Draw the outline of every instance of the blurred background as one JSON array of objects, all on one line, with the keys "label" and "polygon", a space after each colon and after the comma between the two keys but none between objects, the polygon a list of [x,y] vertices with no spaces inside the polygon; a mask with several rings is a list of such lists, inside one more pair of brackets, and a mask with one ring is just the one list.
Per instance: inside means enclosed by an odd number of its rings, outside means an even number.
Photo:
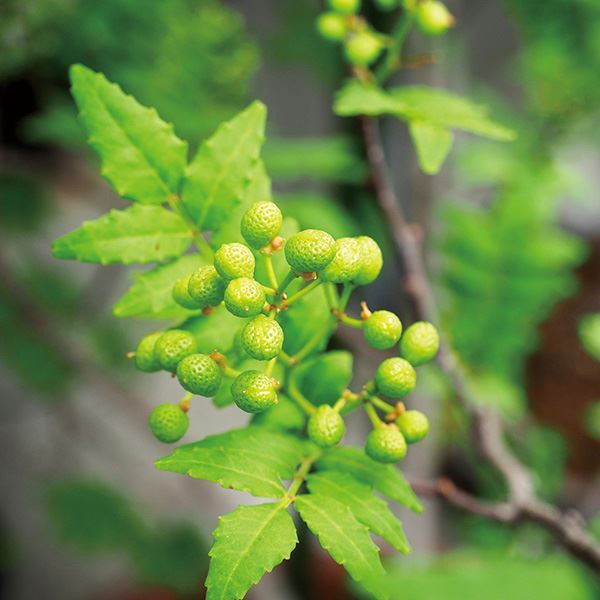
[{"label": "blurred background", "polygon": [[[50,257],[50,241],[114,207],[126,206],[98,175],[97,162],[85,142],[68,89],[67,67],[78,61],[98,70],[175,124],[177,134],[195,144],[256,97],[270,108],[265,159],[279,205],[303,227],[319,227],[337,236],[366,233],[383,246],[387,266],[378,281],[361,293],[371,306],[403,312],[404,299],[386,228],[371,197],[356,123],[333,116],[331,100],[347,73],[338,49],[319,38],[313,25],[321,7],[317,0],[172,0],[163,3],[138,0],[0,0],[0,485],[0,594],[7,599],[199,598],[216,516],[253,499],[211,484],[155,470],[152,462],[167,452],[146,430],[150,407],[178,396],[177,384],[160,374],[140,376],[123,357],[153,325],[114,317],[110,306],[129,288],[129,269],[59,262]],[[518,141],[502,144],[461,136],[439,176],[421,174],[406,128],[390,118],[382,123],[391,169],[405,212],[427,232],[427,258],[446,330],[482,398],[496,406],[510,425],[510,445],[534,472],[539,495],[561,506],[578,508],[600,537],[600,487],[600,275],[600,4],[595,0],[448,0],[458,25],[446,36],[433,41],[413,33],[407,43],[415,65],[396,76],[397,83],[425,83],[446,88],[491,104],[495,115],[518,131]],[[557,550],[549,536],[532,525],[513,531],[428,501],[424,516],[400,511],[414,555],[391,560],[392,579],[403,600],[460,599],[503,598],[587,599],[600,597],[591,573]],[[409,480],[447,476],[464,489],[488,499],[503,498],[503,485],[472,451],[466,419],[432,365],[424,369],[417,398],[432,422],[432,434],[402,466]],[[337,566],[311,542],[303,539],[292,560],[266,577],[247,597],[255,599],[342,599],[360,596]],[[187,442],[246,422],[241,411],[194,402]],[[357,382],[365,380],[377,361],[363,344],[355,361]],[[360,414],[350,420],[349,440],[360,444],[369,425]],[[391,16],[364,3],[379,30],[389,31]],[[335,348],[353,345],[353,329],[333,339]]]}]

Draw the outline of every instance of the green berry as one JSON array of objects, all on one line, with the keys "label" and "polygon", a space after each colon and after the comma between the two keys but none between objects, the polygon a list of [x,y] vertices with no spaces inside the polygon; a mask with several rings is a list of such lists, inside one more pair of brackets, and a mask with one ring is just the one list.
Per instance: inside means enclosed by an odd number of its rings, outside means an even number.
[{"label": "green berry", "polygon": [[378,462],[387,463],[394,463],[400,461],[406,456],[407,448],[406,442],[402,434],[394,424],[379,427],[371,431],[367,438],[365,449],[367,455]]},{"label": "green berry", "polygon": [[275,236],[279,233],[282,223],[282,214],[278,206],[272,202],[268,201],[261,201],[253,204],[244,214],[242,218],[240,230],[243,237],[250,246],[256,249],[260,249],[268,245]]},{"label": "green berry", "polygon": [[262,310],[265,303],[266,299],[263,287],[258,282],[251,278],[243,277],[231,281],[226,288],[224,298],[226,308],[234,315],[240,317],[250,317],[258,315]]},{"label": "green berry", "polygon": [[363,332],[365,339],[369,345],[377,349],[388,349],[395,345],[399,340],[402,333],[402,324],[400,320],[393,312],[383,310],[373,312],[363,325]]},{"label": "green berry", "polygon": [[317,445],[323,448],[327,448],[335,446],[340,442],[345,433],[345,425],[343,419],[338,412],[328,405],[322,405],[317,408],[316,412],[312,414],[308,422],[307,432],[310,439]]},{"label": "green berry", "polygon": [[395,421],[408,444],[416,443],[425,438],[429,430],[429,423],[427,417],[419,411],[413,410],[403,412]]},{"label": "green berry", "polygon": [[306,229],[294,235],[288,239],[284,247],[286,260],[293,270],[299,273],[317,272],[325,268],[333,258],[335,254],[335,241],[333,237],[324,231],[311,229]]},{"label": "green berry", "polygon": [[199,303],[190,296],[188,289],[190,279],[192,275],[189,274],[177,280],[172,289],[172,296],[176,303],[185,308],[190,309],[199,309]]},{"label": "green berry", "polygon": [[439,335],[435,326],[428,322],[419,321],[408,327],[401,339],[400,344],[400,355],[413,365],[418,366],[430,361],[435,357],[439,348]]},{"label": "green berry", "polygon": [[257,360],[269,360],[280,354],[284,339],[284,334],[282,329],[278,322],[264,315],[261,314],[247,322],[242,331],[242,345],[245,351],[253,358]]},{"label": "green berry", "polygon": [[378,277],[383,265],[383,260],[382,253],[377,243],[371,238],[367,236],[358,236],[357,240],[360,250],[360,261],[358,273],[354,280],[357,285],[366,285],[371,283]]},{"label": "green berry", "polygon": [[188,356],[181,360],[177,366],[177,377],[182,387],[191,393],[207,397],[213,397],[217,392],[221,384],[222,378],[222,372],[219,366],[211,357],[204,354],[196,353]]},{"label": "green berry", "polygon": [[161,404],[153,409],[149,416],[148,423],[150,430],[159,441],[166,443],[174,443],[181,439],[185,434],[189,426],[189,418],[179,405],[173,404]]},{"label": "green berry", "polygon": [[150,334],[141,339],[136,349],[134,358],[136,368],[141,371],[146,372],[155,372],[160,370],[161,366],[156,355],[155,348],[156,341],[161,337],[163,333],[161,330]]},{"label": "green berry", "polygon": [[380,37],[369,31],[361,31],[356,33],[346,40],[345,47],[346,57],[351,64],[359,66],[367,66],[376,60],[383,48],[383,44]]},{"label": "green berry", "polygon": [[214,266],[203,266],[191,275],[188,286],[188,291],[191,298],[199,304],[200,308],[205,308],[219,305],[223,300],[226,285],[226,281],[218,274]]},{"label": "green berry", "polygon": [[270,377],[256,370],[250,370],[242,373],[235,379],[231,387],[231,391],[234,401],[239,408],[246,412],[253,413],[260,412],[278,403],[274,380]]},{"label": "green berry", "polygon": [[254,276],[255,260],[253,253],[248,247],[240,243],[231,243],[229,244],[224,244],[216,251],[214,259],[214,266],[221,277],[226,280],[230,280],[242,277],[252,278]]},{"label": "green berry", "polygon": [[454,18],[443,3],[436,0],[425,0],[418,3],[416,10],[416,27],[424,34],[430,36],[439,36],[446,32],[454,23]]},{"label": "green berry", "polygon": [[332,12],[326,12],[319,15],[316,26],[318,31],[323,38],[332,41],[343,41],[347,32],[346,18],[342,15]]},{"label": "green berry", "polygon": [[329,5],[332,10],[338,13],[345,14],[355,14],[360,8],[361,0],[329,0]]},{"label": "green berry", "polygon": [[376,372],[375,381],[378,390],[385,395],[391,398],[401,398],[409,394],[414,388],[416,384],[416,372],[410,363],[402,358],[394,357],[385,360],[380,364]]},{"label": "green berry", "polygon": [[336,283],[346,283],[352,281],[358,273],[360,265],[360,246],[355,238],[346,237],[338,239],[335,243],[335,252],[333,258],[323,270],[319,272],[319,276],[325,281]]},{"label": "green berry", "polygon": [[162,368],[167,371],[175,372],[180,361],[191,354],[195,353],[197,349],[197,343],[195,337],[188,331],[174,329],[164,332],[157,340],[155,346],[155,353]]}]

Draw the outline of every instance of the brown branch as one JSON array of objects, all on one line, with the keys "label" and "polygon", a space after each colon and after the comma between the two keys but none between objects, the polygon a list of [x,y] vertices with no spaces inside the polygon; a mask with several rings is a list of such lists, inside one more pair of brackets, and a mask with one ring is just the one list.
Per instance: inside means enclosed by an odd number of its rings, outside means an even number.
[{"label": "brown branch", "polygon": [[[472,391],[467,378],[457,358],[446,341],[442,338],[437,360],[457,399],[471,416],[475,443],[480,453],[504,477],[510,495],[506,502],[491,504],[483,502],[459,490],[446,480],[432,484],[417,483],[416,491],[440,497],[456,507],[501,523],[515,525],[526,521],[536,523],[555,534],[562,547],[600,574],[600,545],[587,533],[582,519],[573,512],[564,512],[536,497],[532,477],[528,470],[507,448],[503,439],[503,424],[495,411],[484,408]],[[407,223],[390,179],[377,120],[364,116],[359,117],[366,154],[371,170],[371,179],[377,203],[388,225],[405,285],[405,290],[417,318],[434,322],[438,322],[438,313],[423,257],[421,241],[422,235],[420,227]]]}]

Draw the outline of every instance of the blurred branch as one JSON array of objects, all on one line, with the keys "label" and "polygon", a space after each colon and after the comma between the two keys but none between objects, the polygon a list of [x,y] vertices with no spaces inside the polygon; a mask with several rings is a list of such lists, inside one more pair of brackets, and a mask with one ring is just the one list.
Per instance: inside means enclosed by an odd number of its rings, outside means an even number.
[{"label": "blurred branch", "polygon": [[[486,503],[459,490],[448,479],[430,483],[418,483],[415,487],[417,492],[436,496],[465,511],[485,517],[497,522],[514,525],[524,522],[536,523],[554,534],[563,547],[572,555],[600,573],[600,545],[587,533],[583,519],[573,511],[565,512],[537,498],[530,472],[507,448],[503,438],[503,426],[499,416],[494,410],[483,407],[471,390],[468,379],[446,340],[441,339],[438,363],[458,400],[471,417],[475,444],[481,454],[502,476],[508,488],[508,501],[500,503]],[[365,150],[371,170],[371,180],[377,203],[389,227],[408,298],[418,319],[438,322],[438,313],[423,257],[422,244],[423,233],[420,227],[407,222],[389,176],[384,151],[377,120],[363,116],[359,118]]]}]

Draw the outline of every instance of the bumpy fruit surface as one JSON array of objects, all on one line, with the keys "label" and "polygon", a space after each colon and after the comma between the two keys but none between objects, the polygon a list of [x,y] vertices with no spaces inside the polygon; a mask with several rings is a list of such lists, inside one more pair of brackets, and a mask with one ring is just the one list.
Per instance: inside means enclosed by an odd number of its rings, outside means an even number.
[{"label": "bumpy fruit surface", "polygon": [[226,281],[218,274],[213,265],[208,266],[203,266],[191,275],[188,285],[188,292],[191,298],[199,304],[200,308],[205,308],[219,305],[223,300],[226,285]]},{"label": "bumpy fruit surface", "polygon": [[351,64],[361,66],[367,66],[376,60],[383,48],[383,44],[380,38],[376,35],[368,31],[363,31],[355,34],[346,40],[345,47],[346,56]]},{"label": "bumpy fruit surface", "polygon": [[415,366],[421,365],[433,359],[437,353],[439,346],[439,335],[435,326],[428,322],[419,321],[413,324],[407,328],[400,342],[400,355]]},{"label": "bumpy fruit surface", "polygon": [[365,448],[367,455],[378,462],[387,463],[394,463],[400,461],[406,456],[407,448],[406,442],[402,434],[396,426],[392,425],[386,425],[376,428],[368,435]]},{"label": "bumpy fruit surface", "polygon": [[266,316],[261,314],[252,319],[243,327],[241,340],[244,350],[253,358],[257,360],[269,360],[279,355],[281,351],[284,339],[284,334],[282,329],[278,322]]},{"label": "bumpy fruit surface", "polygon": [[326,12],[318,16],[317,23],[317,29],[323,38],[332,41],[343,41],[347,32],[346,18],[342,15],[332,12]]},{"label": "bumpy fruit surface", "polygon": [[175,372],[180,361],[187,356],[196,352],[197,348],[197,343],[195,337],[188,331],[174,329],[164,332],[157,340],[155,346],[155,352],[160,364],[163,369],[171,372]]},{"label": "bumpy fruit surface", "polygon": [[454,23],[454,18],[443,3],[433,0],[426,0],[418,3],[416,10],[416,26],[423,34],[431,36],[439,36],[446,32]]},{"label": "bumpy fruit surface", "polygon": [[376,242],[371,238],[367,236],[360,236],[356,238],[359,245],[360,251],[360,260],[358,272],[354,280],[357,285],[367,285],[371,283],[378,277],[383,265],[383,258],[381,250]]},{"label": "bumpy fruit surface", "polygon": [[231,391],[234,401],[238,407],[246,412],[255,413],[265,410],[278,403],[274,380],[270,377],[256,370],[250,370],[240,374],[234,381],[231,388]]},{"label": "bumpy fruit surface", "polygon": [[344,14],[353,14],[357,12],[360,8],[361,0],[329,0],[329,5],[332,10],[339,13]]},{"label": "bumpy fruit surface", "polygon": [[324,231],[311,229],[307,229],[300,232],[288,239],[284,247],[286,260],[293,270],[299,273],[318,272],[325,268],[333,258],[335,254],[335,241],[333,237]]},{"label": "bumpy fruit surface", "polygon": [[266,201],[262,201],[253,204],[244,214],[242,218],[240,230],[242,235],[247,243],[252,247],[256,249],[260,249],[268,245],[274,237],[278,235],[281,227],[283,218],[280,210],[278,206],[272,202]]},{"label": "bumpy fruit surface", "polygon": [[223,244],[216,252],[214,259],[214,266],[220,276],[226,280],[230,280],[242,277],[252,278],[254,276],[255,260],[251,250],[245,245],[238,243]]},{"label": "bumpy fruit surface", "polygon": [[166,443],[174,443],[181,439],[185,434],[189,426],[189,419],[186,413],[176,404],[161,404],[153,409],[149,416],[148,423],[150,430],[159,441]]},{"label": "bumpy fruit surface", "polygon": [[156,341],[163,335],[162,331],[149,334],[140,340],[136,349],[134,358],[136,368],[141,371],[146,372],[155,372],[160,370],[161,366],[155,351]]},{"label": "bumpy fruit surface", "polygon": [[400,320],[393,312],[383,310],[373,312],[363,325],[363,332],[365,339],[369,345],[377,349],[387,349],[392,347],[398,342],[402,333],[402,324]]},{"label": "bumpy fruit surface", "polygon": [[427,417],[419,411],[413,410],[403,412],[395,421],[408,444],[416,443],[425,438],[429,430],[429,423]]},{"label": "bumpy fruit surface", "polygon": [[344,283],[352,281],[358,273],[360,265],[360,248],[359,244],[355,238],[346,237],[338,239],[335,243],[335,252],[333,258],[325,268],[319,272],[319,276],[325,281],[336,283]]},{"label": "bumpy fruit surface", "polygon": [[379,366],[376,372],[375,381],[378,390],[385,395],[391,398],[401,398],[409,394],[414,388],[416,384],[416,372],[410,363],[402,358],[395,357],[384,360]]},{"label": "bumpy fruit surface", "polygon": [[172,290],[172,296],[176,303],[185,308],[190,309],[199,309],[199,303],[190,296],[188,289],[191,273],[177,280]]},{"label": "bumpy fruit surface", "polygon": [[189,392],[207,397],[211,397],[216,394],[220,386],[222,379],[222,372],[219,366],[211,357],[204,354],[194,353],[181,360],[177,366],[177,377],[182,387]]},{"label": "bumpy fruit surface", "polygon": [[310,440],[320,447],[325,448],[333,447],[339,443],[345,434],[345,425],[343,419],[338,412],[328,405],[322,405],[317,408],[316,412],[312,414],[308,422],[307,432]]},{"label": "bumpy fruit surface", "polygon": [[262,286],[255,280],[248,278],[239,278],[231,281],[226,288],[224,298],[226,308],[234,315],[240,317],[249,317],[258,315],[262,310],[266,300],[265,294]]}]

